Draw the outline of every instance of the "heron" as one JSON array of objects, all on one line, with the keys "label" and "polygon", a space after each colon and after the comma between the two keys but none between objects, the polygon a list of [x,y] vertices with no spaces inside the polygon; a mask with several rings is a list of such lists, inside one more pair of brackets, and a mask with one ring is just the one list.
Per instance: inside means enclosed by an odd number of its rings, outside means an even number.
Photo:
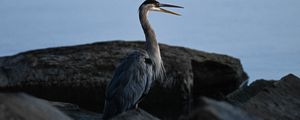
[{"label": "heron", "polygon": [[148,94],[151,87],[152,81],[163,78],[164,74],[164,67],[159,47],[154,30],[152,28],[147,18],[148,12],[155,11],[167,13],[180,16],[180,14],[161,8],[164,7],[182,8],[184,7],[168,4],[164,4],[159,2],[155,0],[146,0],[140,5],[139,10],[139,17],[140,23],[144,32],[146,41],[145,44],[145,50],[136,51],[128,55],[121,63],[116,69],[112,79],[109,83],[106,89],[105,97],[105,101],[103,113],[103,120],[109,119],[117,115],[126,111],[138,108],[138,105],[142,98]]}]

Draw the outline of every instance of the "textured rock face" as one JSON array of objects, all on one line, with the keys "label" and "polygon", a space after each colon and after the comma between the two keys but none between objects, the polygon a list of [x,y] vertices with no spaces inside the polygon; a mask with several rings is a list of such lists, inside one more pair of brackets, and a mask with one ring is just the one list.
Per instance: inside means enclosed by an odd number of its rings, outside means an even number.
[{"label": "textured rock face", "polygon": [[[144,49],[144,42],[128,42],[116,41],[114,42],[105,42],[78,46],[54,48],[31,51],[12,56],[0,58],[0,90],[5,91],[21,91],[29,93],[35,96],[44,98],[51,100],[68,102],[77,104],[86,109],[92,110],[97,112],[102,111],[104,102],[104,94],[107,82],[112,78],[113,72],[122,58],[134,50],[140,49]],[[238,88],[239,84],[247,80],[247,76],[242,67],[238,59],[223,55],[202,52],[185,48],[164,45],[160,45],[162,54],[162,58],[165,64],[167,79],[163,80],[157,80],[153,86],[149,94],[142,102],[140,106],[147,111],[161,118],[171,116],[176,117],[190,109],[190,101],[201,96],[208,96],[214,98],[219,99]]]},{"label": "textured rock face", "polygon": [[39,99],[33,97],[25,94],[16,94],[0,93],[0,119],[3,120],[73,120],[52,106],[46,101]]},{"label": "textured rock face", "polygon": [[252,83],[249,87],[234,93],[228,96],[228,101],[234,104],[248,112],[252,114],[267,120],[296,120],[300,119],[300,78],[299,78],[291,74],[284,77],[279,81],[263,81],[263,80]]}]

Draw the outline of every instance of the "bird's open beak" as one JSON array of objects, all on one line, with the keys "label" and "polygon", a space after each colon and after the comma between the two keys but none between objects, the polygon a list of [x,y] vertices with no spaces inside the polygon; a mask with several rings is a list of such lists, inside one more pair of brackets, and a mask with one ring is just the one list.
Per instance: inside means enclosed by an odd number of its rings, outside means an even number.
[{"label": "bird's open beak", "polygon": [[174,5],[166,4],[160,4],[162,3],[159,4],[160,10],[158,11],[167,13],[180,16],[182,15],[177,13],[161,8],[162,7],[167,7],[180,8],[185,8],[183,7]]}]

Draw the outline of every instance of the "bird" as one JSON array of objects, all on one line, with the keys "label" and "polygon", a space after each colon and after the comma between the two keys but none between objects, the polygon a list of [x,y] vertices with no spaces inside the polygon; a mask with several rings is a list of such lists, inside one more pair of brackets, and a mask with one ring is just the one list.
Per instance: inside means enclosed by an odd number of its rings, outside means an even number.
[{"label": "bird", "polygon": [[151,11],[155,11],[167,13],[180,16],[180,14],[161,8],[164,7],[182,8],[184,7],[168,4],[164,4],[159,2],[155,0],[145,0],[140,6],[138,10],[140,23],[145,35],[145,50],[135,51],[127,56],[120,64],[116,69],[112,78],[106,88],[105,96],[105,100],[103,112],[103,119],[106,120],[111,118],[126,111],[134,109],[138,109],[138,105],[141,100],[149,93],[151,86],[152,82],[158,79],[163,79],[165,71],[159,47],[154,30],[152,28],[147,18],[148,13]]}]

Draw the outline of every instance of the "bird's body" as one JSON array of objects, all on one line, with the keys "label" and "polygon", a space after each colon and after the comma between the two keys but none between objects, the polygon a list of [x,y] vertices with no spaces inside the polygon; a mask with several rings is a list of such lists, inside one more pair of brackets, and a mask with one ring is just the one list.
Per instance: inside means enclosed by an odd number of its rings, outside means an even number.
[{"label": "bird's body", "polygon": [[118,68],[115,72],[114,76],[107,88],[105,105],[104,112],[104,119],[109,118],[115,115],[134,108],[140,99],[143,95],[148,93],[150,89],[153,77],[152,76],[153,70],[151,61],[149,61],[149,57],[146,51],[137,51],[133,53],[132,53],[125,59],[122,62]]},{"label": "bird's body", "polygon": [[[146,50],[142,50],[134,52],[127,56],[118,67],[115,72],[113,77],[108,86],[106,90],[106,95],[104,108],[103,115],[103,119],[108,119],[116,115],[126,111],[132,109],[136,108],[139,102],[141,101],[142,97],[146,95],[149,91],[151,87],[152,82],[157,79],[162,77],[164,73],[163,63],[161,58],[159,46],[154,32],[149,23],[147,19],[147,15],[150,10],[157,11],[159,6],[158,2],[154,0],[147,0],[139,7],[139,16],[142,28],[145,34],[146,42]],[[169,5],[168,7],[178,7],[180,6],[175,6]],[[170,11],[166,12],[170,13]]]}]

